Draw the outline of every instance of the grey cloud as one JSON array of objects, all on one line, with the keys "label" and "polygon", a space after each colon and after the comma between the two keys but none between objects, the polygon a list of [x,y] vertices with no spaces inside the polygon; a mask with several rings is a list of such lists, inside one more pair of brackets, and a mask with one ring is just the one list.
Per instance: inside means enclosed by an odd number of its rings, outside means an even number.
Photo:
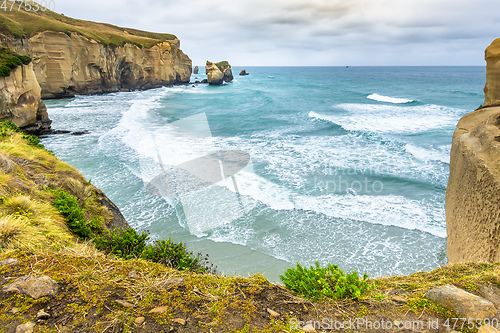
[{"label": "grey cloud", "polygon": [[[425,60],[430,65],[439,65],[451,58],[463,64],[482,64],[482,57],[476,58],[476,53],[468,51],[467,47],[482,48],[494,39],[499,22],[500,2],[496,0],[368,0],[250,0],[209,2],[205,0],[167,1],[154,0],[136,1],[110,0],[106,1],[88,0],[84,3],[67,0],[57,0],[58,11],[77,18],[107,22],[117,25],[152,31],[173,33],[179,37],[184,51],[200,64],[208,58],[217,59],[227,59],[236,64],[247,65],[273,65],[277,63],[289,65],[335,65],[339,62],[349,61],[374,65],[395,64],[422,64]],[[393,52],[407,52],[407,58],[400,60]],[[454,54],[447,58],[443,53],[453,50]]]}]

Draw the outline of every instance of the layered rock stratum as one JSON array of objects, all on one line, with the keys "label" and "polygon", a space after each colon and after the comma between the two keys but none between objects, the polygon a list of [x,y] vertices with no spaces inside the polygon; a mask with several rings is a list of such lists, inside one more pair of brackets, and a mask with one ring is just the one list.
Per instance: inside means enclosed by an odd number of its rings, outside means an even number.
[{"label": "layered rock stratum", "polygon": [[493,106],[500,103],[500,39],[496,39],[486,50],[485,56],[487,63],[487,68],[485,92],[485,107],[479,109],[464,116],[459,122],[453,136],[450,165],[450,175],[446,195],[447,251],[449,263],[473,261],[500,262],[500,107]]},{"label": "layered rock stratum", "polygon": [[45,105],[39,99],[72,97],[77,94],[95,94],[154,88],[178,84],[189,83],[192,63],[189,57],[181,51],[179,39],[175,35],[155,33],[70,18],[54,12],[28,10],[25,4],[21,4],[18,9],[2,12],[0,19],[0,45],[8,48],[22,55],[29,55],[32,60],[31,65],[19,67],[7,77],[0,79],[1,94],[0,109],[0,119],[9,120],[26,130],[36,133],[42,132],[50,128],[50,121],[47,115]]},{"label": "layered rock stratum", "polygon": [[71,97],[77,94],[96,94],[139,89],[147,89],[189,82],[191,71],[191,59],[180,50],[180,41],[176,39],[162,42],[148,48],[129,43],[120,46],[106,45],[78,34],[52,31],[44,31],[24,40],[14,40],[8,41],[11,47],[19,53],[30,55],[33,59],[35,74],[40,85],[42,98],[54,98]]}]

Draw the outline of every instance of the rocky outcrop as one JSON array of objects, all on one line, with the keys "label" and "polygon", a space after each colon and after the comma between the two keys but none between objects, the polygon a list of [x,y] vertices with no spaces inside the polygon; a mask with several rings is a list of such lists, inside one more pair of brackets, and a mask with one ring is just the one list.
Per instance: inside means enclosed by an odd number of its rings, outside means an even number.
[{"label": "rocky outcrop", "polygon": [[453,136],[450,165],[450,175],[446,195],[447,249],[448,259],[450,263],[469,261],[479,261],[496,262],[500,261],[500,132],[500,107],[491,107],[477,110],[468,114],[461,119]]},{"label": "rocky outcrop", "polygon": [[452,285],[438,286],[426,293],[426,298],[438,303],[454,312],[462,317],[469,318],[474,318],[481,319],[492,318],[496,315],[497,311],[493,303],[488,300],[465,291]]},{"label": "rocky outcrop", "polygon": [[496,105],[500,105],[500,39],[497,39],[491,43],[491,45],[485,50],[485,58],[487,63],[486,84],[484,89],[485,95],[485,106]]},{"label": "rocky outcrop", "polygon": [[[453,135],[450,164],[450,173],[446,196],[447,254],[449,263],[465,262],[469,261],[500,262],[500,107],[487,107],[479,109],[464,116],[459,122]],[[486,50],[487,72],[487,80],[485,90],[485,105],[492,105],[500,103],[500,40],[496,39]]]},{"label": "rocky outcrop", "polygon": [[231,66],[227,61],[221,61],[223,62],[216,63],[216,65],[224,75],[223,80],[225,82],[229,82],[233,80],[233,76]]},{"label": "rocky outcrop", "polygon": [[220,85],[224,82],[229,82],[233,80],[233,76],[231,66],[227,61],[223,61],[218,63],[213,63],[207,60],[205,70],[207,75],[208,83],[212,85]]},{"label": "rocky outcrop", "polygon": [[180,50],[180,43],[178,39],[170,40],[159,43],[149,48],[145,48],[132,44],[125,44],[124,46],[104,45],[75,33],[66,34],[62,32],[45,31],[23,40],[2,38],[2,44],[8,43],[11,48],[22,54],[27,54],[31,56],[36,77],[41,87],[42,98],[49,98],[70,97],[76,94],[94,94],[141,89],[147,89],[189,82],[191,73],[191,59]]},{"label": "rocky outcrop", "polygon": [[245,76],[250,74],[246,72],[246,69],[242,69],[239,74],[241,76]]},{"label": "rocky outcrop", "polygon": [[206,64],[206,68],[205,68],[207,76],[208,83],[211,85],[219,85],[223,84],[224,80],[224,75],[222,71],[213,63],[207,60]]},{"label": "rocky outcrop", "polygon": [[12,122],[27,132],[32,133],[41,133],[50,129],[51,122],[48,117],[46,107],[41,98],[41,89],[38,83],[33,67],[33,62],[26,65],[21,65],[11,71],[10,76],[0,78],[0,119]]},{"label": "rocky outcrop", "polygon": [[195,75],[199,73],[199,67],[197,66],[195,66],[193,71],[193,75],[194,73]]}]

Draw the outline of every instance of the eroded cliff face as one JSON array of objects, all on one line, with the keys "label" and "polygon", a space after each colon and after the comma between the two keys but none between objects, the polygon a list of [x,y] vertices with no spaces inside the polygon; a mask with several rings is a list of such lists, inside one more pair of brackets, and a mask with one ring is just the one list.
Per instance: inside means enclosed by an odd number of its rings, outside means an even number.
[{"label": "eroded cliff face", "polygon": [[491,43],[491,45],[485,50],[485,59],[487,63],[486,84],[484,89],[485,95],[485,106],[500,105],[500,39],[497,39]]},{"label": "eroded cliff face", "polygon": [[11,121],[16,125],[31,133],[41,133],[49,129],[51,122],[48,117],[45,105],[41,99],[41,89],[39,85],[33,69],[33,62],[26,65],[20,65],[11,72],[10,76],[0,78],[0,119],[7,121]]},{"label": "eroded cliff face", "polygon": [[446,196],[446,215],[448,242],[447,247],[448,259],[450,263],[473,261],[500,262],[500,107],[491,107],[477,110],[464,116],[460,121],[454,134],[451,152],[450,175]]},{"label": "eroded cliff face", "polygon": [[490,107],[481,108],[464,116],[459,122],[453,136],[450,164],[450,175],[446,195],[447,251],[449,263],[473,261],[500,262],[500,107],[492,106],[500,103],[500,39],[496,39],[486,50],[487,72],[485,91],[485,105]]},{"label": "eroded cliff face", "polygon": [[75,33],[67,34],[60,32],[45,31],[37,34],[27,40],[18,40],[10,41],[11,47],[20,53],[30,55],[33,60],[35,74],[40,85],[42,98],[53,98],[68,97],[78,94],[95,94],[138,89],[147,89],[189,82],[191,73],[191,60],[179,48],[180,44],[178,39],[161,43],[149,48],[143,48],[129,43],[122,46],[105,45],[101,44]]}]

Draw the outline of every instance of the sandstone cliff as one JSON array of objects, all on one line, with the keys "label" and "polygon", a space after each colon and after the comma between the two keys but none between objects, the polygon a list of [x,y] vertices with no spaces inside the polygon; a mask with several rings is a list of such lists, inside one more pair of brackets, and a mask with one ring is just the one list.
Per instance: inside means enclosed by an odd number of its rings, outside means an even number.
[{"label": "sandstone cliff", "polygon": [[0,44],[7,46],[21,54],[30,55],[33,60],[35,74],[40,85],[42,98],[68,97],[77,94],[91,94],[113,92],[123,90],[144,89],[189,82],[191,71],[191,59],[180,50],[180,43],[176,36],[114,26],[109,24],[74,19],[51,11],[34,11],[23,7],[19,10],[7,11],[0,16]]},{"label": "sandstone cliff", "polygon": [[10,76],[0,78],[0,119],[13,122],[16,125],[31,133],[39,133],[50,129],[51,122],[48,117],[45,105],[41,99],[41,90],[35,75],[32,62],[27,65],[21,65],[11,71]]},{"label": "sandstone cliff", "polygon": [[3,41],[20,53],[30,55],[33,60],[36,77],[41,87],[42,98],[55,98],[68,97],[78,94],[95,94],[138,89],[146,89],[189,82],[191,71],[191,60],[179,49],[180,43],[177,39],[162,42],[148,48],[143,48],[129,43],[119,46],[102,44],[76,33],[67,33],[51,31],[44,31],[24,40],[20,39],[10,40],[4,37]]},{"label": "sandstone cliff", "polygon": [[446,194],[446,214],[448,242],[447,251],[449,263],[473,261],[500,262],[500,256],[500,107],[491,107],[477,110],[464,116],[458,124],[453,137],[450,166],[450,176]]},{"label": "sandstone cliff", "polygon": [[500,105],[500,39],[497,39],[491,43],[491,45],[485,50],[485,57],[487,64],[486,84],[484,89],[485,95],[485,106],[496,105]]}]

